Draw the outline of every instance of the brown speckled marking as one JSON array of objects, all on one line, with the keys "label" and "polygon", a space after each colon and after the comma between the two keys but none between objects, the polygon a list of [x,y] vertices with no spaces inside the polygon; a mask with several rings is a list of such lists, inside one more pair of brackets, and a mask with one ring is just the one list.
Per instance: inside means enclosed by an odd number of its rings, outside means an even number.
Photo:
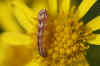
[{"label": "brown speckled marking", "polygon": [[42,9],[42,11],[41,9],[38,15],[38,20],[39,24],[38,25],[38,36],[37,34],[38,42],[38,46],[39,52],[41,56],[46,57],[47,55],[44,47],[43,46],[44,43],[43,42],[44,33],[46,26],[45,26],[47,19],[48,14],[46,9]]}]

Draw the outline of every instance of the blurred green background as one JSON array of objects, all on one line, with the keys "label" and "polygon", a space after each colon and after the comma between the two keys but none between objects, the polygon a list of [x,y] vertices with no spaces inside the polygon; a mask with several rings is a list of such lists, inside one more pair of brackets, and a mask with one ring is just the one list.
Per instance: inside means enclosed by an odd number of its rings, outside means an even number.
[{"label": "blurred green background", "polygon": [[[90,47],[88,51],[86,56],[88,61],[90,65],[91,66],[100,66],[100,46],[90,45]],[[99,0],[95,3],[97,4],[94,4],[94,5],[85,16],[82,20],[86,23],[85,24],[89,21],[97,16],[100,16],[100,0]],[[94,31],[94,33],[100,34],[100,30],[96,30],[98,31]]]}]

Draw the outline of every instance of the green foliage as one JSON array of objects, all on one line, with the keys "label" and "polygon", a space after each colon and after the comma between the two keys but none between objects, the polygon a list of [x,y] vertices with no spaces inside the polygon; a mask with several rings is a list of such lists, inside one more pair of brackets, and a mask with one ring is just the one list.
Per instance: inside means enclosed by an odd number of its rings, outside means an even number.
[{"label": "green foliage", "polygon": [[[86,55],[88,61],[90,65],[91,66],[100,66],[100,46],[90,45],[90,47],[87,53],[87,57]],[[85,24],[89,21],[97,16],[100,16],[100,0],[98,0],[95,5],[91,8],[87,15],[84,15],[86,16],[82,19],[85,23]],[[94,33],[100,34],[100,30],[96,30],[98,31],[94,31]]]}]

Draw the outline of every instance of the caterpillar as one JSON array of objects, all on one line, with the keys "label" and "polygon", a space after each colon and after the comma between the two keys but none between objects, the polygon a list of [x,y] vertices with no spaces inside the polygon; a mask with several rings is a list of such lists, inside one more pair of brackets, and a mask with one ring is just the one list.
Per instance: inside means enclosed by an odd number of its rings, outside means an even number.
[{"label": "caterpillar", "polygon": [[46,9],[42,9],[42,11],[41,9],[38,15],[38,32],[37,36],[38,44],[38,48],[40,56],[46,57],[47,56],[46,51],[43,45],[45,44],[43,42],[44,32],[46,28],[46,24],[48,15],[48,13]]}]

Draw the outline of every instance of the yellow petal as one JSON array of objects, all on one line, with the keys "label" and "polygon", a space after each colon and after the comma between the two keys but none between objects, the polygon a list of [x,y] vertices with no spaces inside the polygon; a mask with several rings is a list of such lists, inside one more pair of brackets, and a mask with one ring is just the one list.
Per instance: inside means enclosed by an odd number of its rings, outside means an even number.
[{"label": "yellow petal", "polygon": [[24,46],[28,46],[32,44],[32,40],[30,36],[20,33],[12,32],[6,32],[2,34],[1,33],[0,39],[1,37],[1,42],[7,44],[13,45],[16,46],[16,45],[19,46],[17,45]]},{"label": "yellow petal", "polygon": [[89,10],[96,2],[98,0],[82,0],[82,2],[79,7],[78,10],[80,19],[81,18],[89,11]]},{"label": "yellow petal", "polygon": [[33,25],[38,23],[34,20],[34,15],[31,9],[26,6],[25,4],[18,2],[14,2],[12,3],[14,6],[14,15],[15,15],[17,19],[19,24],[25,29],[27,33],[32,33],[34,29],[34,27],[37,27]]},{"label": "yellow petal", "polygon": [[95,45],[100,45],[100,34],[96,34],[96,36],[93,40],[89,40],[88,43]]},{"label": "yellow petal", "polygon": [[27,16],[29,18],[34,18],[35,16],[31,8],[28,7],[24,2],[15,1],[11,2],[10,6],[11,5],[15,7],[13,8],[17,8],[24,12]]},{"label": "yellow petal", "polygon": [[48,0],[48,3],[49,7],[48,5],[49,9],[49,13],[52,15],[56,15],[57,13],[57,8],[58,8],[57,4],[57,0]]},{"label": "yellow petal", "polygon": [[7,31],[21,32],[22,30],[21,29],[16,22],[16,20],[15,20],[13,15],[12,14],[13,12],[11,7],[6,3],[0,3],[0,16],[1,28],[2,26],[4,30]]},{"label": "yellow petal", "polygon": [[93,19],[89,22],[88,22],[87,26],[91,28],[93,32],[94,31],[100,29],[100,16],[97,17]]},{"label": "yellow petal", "polygon": [[33,46],[29,46],[21,45],[20,46],[18,45],[19,46],[13,45],[13,46],[9,44],[1,43],[1,40],[0,43],[0,66],[22,66],[29,62],[31,59],[32,61],[34,51],[33,53]]},{"label": "yellow petal", "polygon": [[8,1],[9,3],[13,1],[25,2],[25,0],[5,0]]},{"label": "yellow petal", "polygon": [[38,59],[37,60],[33,60],[29,63],[24,66],[41,66],[41,64]]},{"label": "yellow petal", "polygon": [[5,47],[1,45],[3,44],[1,42],[0,44],[0,65],[3,66],[3,63],[6,57],[6,52],[5,54],[6,48],[5,50],[6,46]]},{"label": "yellow petal", "polygon": [[66,13],[64,14],[68,13],[70,6],[70,1],[72,0],[62,0],[62,4],[60,10],[60,11]]},{"label": "yellow petal", "polygon": [[48,9],[47,2],[47,0],[33,0],[32,6],[33,10],[33,14],[34,12],[35,16],[38,16],[38,14],[40,10],[45,8]]}]

